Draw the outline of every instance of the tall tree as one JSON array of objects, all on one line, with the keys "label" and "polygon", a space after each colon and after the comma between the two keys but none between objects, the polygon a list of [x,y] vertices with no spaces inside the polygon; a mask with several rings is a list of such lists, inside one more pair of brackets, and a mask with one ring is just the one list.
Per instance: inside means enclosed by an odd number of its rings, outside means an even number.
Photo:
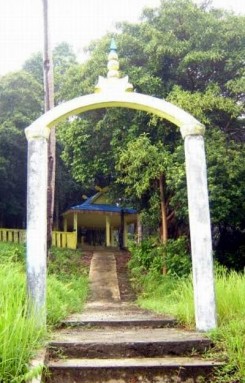
[{"label": "tall tree", "polygon": [[26,157],[27,143],[25,138],[24,129],[36,119],[42,112],[42,95],[43,97],[42,87],[31,75],[23,71],[11,73],[0,78],[0,225],[3,227],[25,227],[26,205],[26,168],[27,170]]},{"label": "tall tree", "polygon": [[[43,57],[44,59],[43,63],[44,77],[45,105],[45,113],[49,110],[54,107],[54,85],[53,64],[50,37],[49,14],[48,0],[42,0],[43,4],[44,35],[44,53]],[[55,175],[56,153],[56,142],[55,127],[52,127],[50,133],[48,145],[48,178],[47,201],[47,233],[48,249],[51,245],[52,241],[52,232],[53,220],[54,208],[55,186]]]},{"label": "tall tree", "polygon": [[[237,141],[244,140],[241,118],[244,101],[244,89],[243,85],[245,33],[244,18],[225,11],[214,9],[207,4],[199,6],[190,0],[162,0],[160,7],[154,10],[149,9],[144,12],[141,23],[135,24],[120,24],[117,38],[122,75],[127,74],[137,91],[159,97],[163,97],[187,110],[207,126],[207,150],[212,143],[211,136],[216,138],[217,146],[224,139],[228,148],[232,147],[236,152],[242,163],[243,148]],[[178,235],[180,230],[187,231],[187,210],[183,147],[183,143],[178,130],[169,123],[141,112],[123,111],[117,109],[94,113],[88,113],[62,128],[59,135],[65,145],[63,157],[78,181],[93,183],[101,174],[105,179],[116,181],[117,177],[126,177],[124,168],[115,172],[116,165],[127,148],[130,141],[134,142],[143,133],[147,133],[152,146],[157,147],[159,142],[168,150],[172,158],[171,165],[168,169],[165,188],[169,201],[169,206],[175,212],[169,230],[172,235]],[[99,74],[105,75],[106,69],[106,52],[109,45],[110,35],[90,45],[91,59],[81,67],[73,68],[74,82],[70,77],[60,90],[67,97],[91,92]],[[222,215],[228,219],[232,202],[232,191],[231,179],[237,178],[237,184],[242,187],[237,170],[231,178],[232,166],[227,168],[227,182],[222,184],[227,198]],[[142,206],[151,207],[151,217],[159,217],[160,193],[156,204],[152,199],[152,193],[142,193],[140,204],[134,187],[131,187],[131,196]],[[220,179],[214,169],[213,177],[209,177],[212,219],[217,225],[218,212],[214,201],[224,193],[217,193]],[[217,148],[209,165],[218,167],[220,152]],[[140,175],[136,172],[138,178],[147,176],[147,165]],[[212,134],[217,128],[222,139]],[[228,158],[229,149],[222,153]],[[229,161],[223,161],[228,166]]]}]

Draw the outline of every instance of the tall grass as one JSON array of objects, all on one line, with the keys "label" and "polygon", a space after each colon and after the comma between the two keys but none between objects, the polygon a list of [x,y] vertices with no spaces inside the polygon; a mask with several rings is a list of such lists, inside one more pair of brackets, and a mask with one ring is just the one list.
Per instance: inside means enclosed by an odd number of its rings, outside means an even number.
[{"label": "tall grass", "polygon": [[33,354],[33,350],[40,346],[41,340],[45,334],[44,329],[37,328],[34,318],[27,314],[25,279],[21,265],[10,262],[1,265],[0,272],[0,382],[20,382],[23,375],[26,371],[26,365]]},{"label": "tall grass", "polygon": [[[38,348],[46,341],[46,330],[36,326],[35,318],[27,312],[26,282],[24,258],[24,246],[13,244],[8,244],[0,243],[0,382],[9,383],[19,383],[23,382],[28,374],[28,363]],[[63,251],[53,250],[57,254],[57,258],[50,262],[50,274],[48,278],[47,307],[48,305],[48,325],[51,329],[70,313],[81,310],[86,297],[88,284],[85,270],[81,262],[81,254],[78,252]]]},{"label": "tall grass", "polygon": [[[223,272],[216,275],[216,289],[218,320],[218,329],[207,334],[216,342],[216,351],[219,358],[223,358],[226,362],[224,369],[219,372],[216,382],[241,383],[245,383],[245,275],[234,272]],[[169,313],[175,316],[181,323],[190,328],[194,328],[194,317],[193,290],[191,277],[182,279],[174,279],[170,277],[166,277],[154,275],[146,275],[142,277],[140,282],[143,287],[138,300],[141,307],[153,310],[162,313]]]},{"label": "tall grass", "polygon": [[88,286],[87,278],[83,276],[78,278],[72,275],[70,278],[69,282],[63,282],[58,279],[55,275],[50,275],[48,278],[47,306],[47,322],[49,326],[55,326],[59,325],[60,321],[65,318],[69,314],[74,312],[78,312],[82,310],[85,300],[87,296]]}]

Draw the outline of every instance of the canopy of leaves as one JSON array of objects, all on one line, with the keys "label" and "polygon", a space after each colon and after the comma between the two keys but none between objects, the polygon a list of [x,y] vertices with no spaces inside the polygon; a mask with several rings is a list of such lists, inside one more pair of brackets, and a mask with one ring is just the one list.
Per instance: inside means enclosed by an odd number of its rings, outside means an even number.
[{"label": "canopy of leaves", "polygon": [[[245,17],[212,8],[208,2],[200,6],[190,0],[162,0],[158,8],[145,10],[139,24],[119,23],[116,36],[122,77],[127,74],[136,91],[166,99],[186,110],[206,125],[206,144],[212,221],[215,228],[227,226],[242,230],[244,225],[244,104]],[[79,188],[88,190],[97,185],[114,185],[114,193],[147,211],[156,228],[159,222],[159,192],[156,180],[160,173],[164,174],[166,182],[166,199],[172,216],[170,232],[175,236],[188,231],[186,189],[183,143],[178,129],[168,122],[142,112],[116,108],[89,112],[62,123],[58,128],[59,149],[65,165],[59,160],[60,171],[59,186],[60,209],[66,205],[72,188],[78,193]],[[6,201],[7,186],[10,189],[9,163],[15,165],[11,158],[20,150],[24,153],[24,141],[12,148],[13,141],[18,142],[26,126],[42,113],[42,55],[35,55],[24,64],[25,71],[0,78],[0,132],[3,144],[0,149],[0,178],[6,181],[6,187],[1,186],[1,201]],[[75,55],[66,43],[60,45],[54,52],[56,104],[81,95],[92,93],[100,75],[106,76],[107,53],[112,35],[108,34],[88,47],[90,59],[81,65],[77,63]],[[11,185],[19,185],[14,180]],[[22,180],[26,179],[23,171]],[[17,154],[19,162],[21,155]]]},{"label": "canopy of leaves", "polygon": [[[121,76],[128,75],[136,91],[164,98],[189,112],[207,126],[207,148],[212,219],[214,224],[233,221],[230,216],[237,205],[242,205],[243,175],[242,168],[243,162],[244,125],[241,118],[244,105],[244,70],[245,22],[244,17],[213,8],[207,4],[199,6],[190,0],[163,0],[158,8],[145,10],[140,23],[134,24],[122,23],[118,25],[118,33],[116,37],[121,68]],[[159,172],[163,172],[166,179],[168,202],[174,211],[175,234],[183,224],[187,225],[187,206],[183,146],[179,131],[169,123],[158,118],[144,113],[117,109],[92,113],[65,125],[60,132],[60,138],[64,146],[63,158],[78,181],[90,186],[99,182],[103,184],[113,183],[114,193],[124,197],[142,208],[151,209],[151,215],[159,216],[159,194],[155,180]],[[90,60],[79,68],[73,67],[74,82],[70,75],[61,90],[68,98],[92,92],[99,76],[106,74],[106,54],[112,37],[108,35],[90,45],[88,49],[91,55]],[[235,213],[236,224],[241,224],[241,215]],[[219,158],[226,158],[221,165]],[[236,183],[240,191],[235,193]],[[226,182],[221,181],[225,174]]]},{"label": "canopy of leaves", "polygon": [[24,128],[27,126],[42,113],[42,88],[38,82],[30,75],[23,71],[12,73],[0,78],[0,181],[0,217],[1,225],[8,226],[17,226],[21,227],[25,224],[26,206],[26,170],[27,144],[24,133]]}]

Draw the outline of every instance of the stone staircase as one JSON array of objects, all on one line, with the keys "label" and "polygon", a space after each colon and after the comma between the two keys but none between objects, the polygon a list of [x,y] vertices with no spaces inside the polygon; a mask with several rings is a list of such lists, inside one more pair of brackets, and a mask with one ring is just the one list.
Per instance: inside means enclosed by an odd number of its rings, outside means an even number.
[{"label": "stone staircase", "polygon": [[[116,291],[121,289],[114,286],[116,267],[112,256],[109,262],[109,268],[103,273],[105,257],[97,259],[95,267],[90,276],[92,295],[92,299],[87,303],[84,313],[73,315],[62,323],[62,328],[54,334],[53,338],[49,343],[47,351],[47,369],[42,381],[48,383],[165,383],[175,383],[183,382],[190,383],[213,382],[212,377],[215,369],[220,367],[220,363],[203,358],[203,354],[212,347],[211,342],[203,334],[178,328],[175,321],[172,317],[159,315],[138,308],[131,302],[122,301]],[[109,269],[113,274],[107,284],[104,277],[100,291],[98,291],[98,275],[109,275]],[[109,286],[107,291],[105,285]]]}]

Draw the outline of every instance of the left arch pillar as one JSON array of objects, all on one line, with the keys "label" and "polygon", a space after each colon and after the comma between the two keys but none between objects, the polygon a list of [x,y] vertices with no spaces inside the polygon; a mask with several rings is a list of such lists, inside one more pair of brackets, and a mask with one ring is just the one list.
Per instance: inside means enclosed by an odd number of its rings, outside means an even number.
[{"label": "left arch pillar", "polygon": [[46,290],[47,256],[47,176],[48,172],[47,159],[47,148],[50,129],[45,127],[31,129],[26,129],[26,137],[28,141],[28,158],[27,181],[27,247],[26,251],[27,273],[27,288],[29,309],[33,310],[37,321],[39,325],[46,325]]}]

